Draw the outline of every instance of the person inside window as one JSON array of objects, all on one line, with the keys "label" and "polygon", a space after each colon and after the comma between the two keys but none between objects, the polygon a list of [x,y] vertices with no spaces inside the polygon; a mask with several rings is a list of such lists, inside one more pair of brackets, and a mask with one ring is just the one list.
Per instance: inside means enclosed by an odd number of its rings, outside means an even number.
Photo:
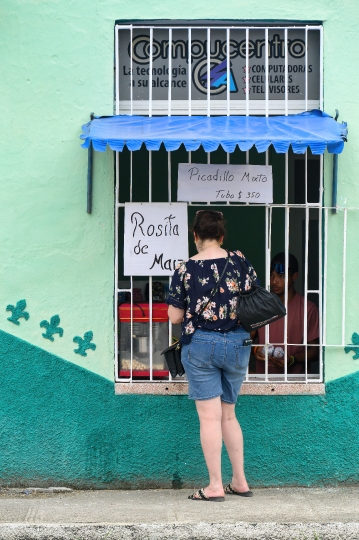
[{"label": "person inside window", "polygon": [[[295,256],[288,253],[288,285],[287,328],[287,355],[285,359],[284,344],[284,318],[269,324],[268,369],[268,374],[284,374],[284,362],[287,362],[287,374],[294,374],[305,373],[305,363],[307,360],[307,372],[310,372],[310,364],[317,361],[319,357],[319,327],[318,310],[314,303],[307,299],[307,352],[305,351],[304,340],[304,297],[295,291],[295,283],[298,277],[298,262]],[[285,252],[276,255],[271,262],[270,286],[271,292],[277,295],[284,305],[285,301]],[[250,336],[254,339],[258,338],[259,345],[255,347],[253,351],[256,359],[256,373],[265,373],[265,327],[263,327]]]}]

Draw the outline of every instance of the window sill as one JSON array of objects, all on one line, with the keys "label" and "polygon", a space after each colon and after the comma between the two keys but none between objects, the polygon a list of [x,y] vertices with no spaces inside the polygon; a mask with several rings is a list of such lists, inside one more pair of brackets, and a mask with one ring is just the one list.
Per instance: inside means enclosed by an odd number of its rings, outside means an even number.
[{"label": "window sill", "polygon": [[[243,383],[241,390],[240,395],[325,395],[325,383],[274,383]],[[188,395],[188,387],[186,382],[170,382],[143,382],[123,383],[119,382],[115,383],[115,395],[133,394],[142,395]]]}]

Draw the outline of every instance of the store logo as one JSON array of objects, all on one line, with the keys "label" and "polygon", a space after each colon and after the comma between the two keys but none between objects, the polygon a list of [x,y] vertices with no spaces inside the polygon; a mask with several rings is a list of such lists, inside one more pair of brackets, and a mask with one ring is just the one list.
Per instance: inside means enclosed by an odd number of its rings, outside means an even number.
[{"label": "store logo", "polygon": [[193,70],[193,82],[196,88],[202,93],[207,94],[208,79],[209,77],[210,93],[212,95],[217,95],[227,90],[227,86],[229,83],[229,89],[231,93],[235,93],[239,91],[236,82],[232,69],[230,67],[229,77],[229,81],[228,83],[227,60],[211,59],[210,64],[211,68],[208,78],[207,66],[207,59],[204,59],[195,66]]},{"label": "store logo", "polygon": [[[172,59],[180,59],[183,61],[188,59],[189,41],[180,39],[171,41],[171,47],[167,39],[160,41],[152,38],[152,58],[154,62],[157,59],[167,60],[170,52]],[[246,38],[239,41],[232,39],[230,41],[230,49],[229,54],[231,59],[239,57],[243,59],[253,59],[263,59],[266,55],[266,40],[264,39],[248,39],[248,52]],[[132,46],[132,57],[134,62],[138,64],[148,64],[150,60],[151,46],[150,36],[142,34],[133,38],[132,43],[128,43],[128,56],[131,57],[131,44]],[[274,34],[273,38],[268,40],[268,55],[270,59],[285,59],[285,40],[278,34]],[[292,59],[299,59],[305,56],[306,48],[305,41],[301,39],[287,39],[287,51]],[[190,44],[192,61],[199,60],[207,55],[207,40],[193,39]],[[211,51],[211,58],[227,58],[227,41],[215,40],[210,43]]]}]

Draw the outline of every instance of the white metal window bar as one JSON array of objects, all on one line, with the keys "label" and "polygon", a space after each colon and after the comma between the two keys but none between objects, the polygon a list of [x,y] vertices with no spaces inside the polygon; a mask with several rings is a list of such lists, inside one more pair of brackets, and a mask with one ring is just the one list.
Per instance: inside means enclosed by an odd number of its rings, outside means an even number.
[{"label": "white metal window bar", "polygon": [[[311,109],[313,105],[322,109],[323,101],[323,83],[322,79],[323,65],[322,26],[284,26],[252,27],[234,26],[228,27],[214,26],[202,27],[207,39],[204,49],[207,72],[207,85],[204,99],[194,101],[192,89],[192,60],[198,49],[193,48],[194,33],[200,29],[195,26],[155,26],[117,25],[115,34],[116,80],[115,87],[116,95],[115,108],[116,114],[163,114],[166,110],[168,116],[175,114],[204,114],[208,116],[212,114],[246,114],[286,114]],[[346,250],[347,208],[343,210],[343,286],[341,344],[327,344],[327,304],[326,300],[328,256],[328,207],[322,208],[321,203],[323,188],[323,157],[320,155],[320,176],[318,202],[308,202],[307,182],[308,178],[308,156],[306,151],[305,158],[305,202],[299,205],[289,200],[289,154],[285,154],[284,181],[285,189],[284,202],[264,205],[265,217],[265,283],[268,288],[270,280],[269,267],[272,251],[272,229],[273,213],[280,209],[284,211],[284,238],[286,267],[288,267],[288,255],[290,248],[290,223],[291,213],[300,210],[304,213],[305,230],[304,241],[304,285],[303,289],[304,303],[304,345],[307,346],[307,294],[318,294],[320,341],[318,346],[320,351],[319,372],[313,376],[309,375],[305,364],[305,373],[300,376],[288,374],[286,363],[283,375],[271,376],[268,372],[268,352],[269,332],[267,327],[265,333],[265,375],[247,373],[246,382],[266,382],[274,380],[282,382],[319,382],[323,380],[322,359],[322,346],[344,346],[346,336],[345,320]],[[291,34],[300,31],[304,34],[304,98],[298,102],[289,99],[289,67],[288,50]],[[211,99],[211,33],[223,32],[225,46],[227,83],[224,101]],[[269,75],[270,67],[270,34],[275,30],[282,33],[284,46],[284,75],[284,99],[278,100],[270,99]],[[233,35],[241,31],[244,36],[245,47],[244,86],[244,106],[235,102],[230,93],[231,69],[231,48]],[[187,99],[182,103],[173,99],[173,51],[176,45],[176,37],[180,30],[187,36]],[[264,33],[264,100],[253,100],[250,95],[251,65],[249,52],[252,46],[251,36],[254,31]],[[140,100],[134,100],[135,68],[133,42],[139,31],[147,33],[149,37],[148,50],[148,94]],[[167,100],[155,100],[153,86],[154,76],[154,51],[157,55],[158,43],[154,41],[159,30],[168,34],[168,81]],[[318,214],[319,259],[318,276],[318,286],[316,290],[308,290],[308,261],[309,223],[313,210]],[[319,31],[319,93],[318,100],[309,99],[308,79],[309,73],[308,48],[308,34]],[[120,200],[121,173],[119,153],[116,153],[116,220],[115,293],[116,315],[118,314],[118,292],[132,293],[134,284],[133,276],[129,278],[130,287],[121,288],[118,284],[118,265],[123,263],[118,249],[120,244],[118,236],[119,210],[125,205]],[[130,69],[128,98],[121,94],[121,56],[127,53],[121,49],[120,35],[129,35],[130,44],[128,51]],[[153,312],[152,279],[149,275],[149,377],[145,379],[153,382]],[[115,331],[116,381],[133,382],[133,339],[130,348],[130,377],[119,377],[118,351],[118,317],[116,316]],[[148,151],[148,201],[152,202],[152,152]],[[172,200],[172,189],[171,152],[168,152],[167,172],[168,184],[168,201]],[[129,202],[133,201],[133,161],[137,157],[130,152]],[[130,298],[130,311],[131,315],[130,332],[133,336],[133,294]],[[283,346],[287,357],[287,319],[285,319],[284,340]],[[288,306],[288,274],[285,278],[285,305]],[[323,262],[321,244],[323,219],[324,223],[324,255]],[[172,326],[169,324],[169,344],[172,340]],[[269,153],[267,149],[264,163],[269,164]],[[191,202],[188,206],[204,206],[199,203]],[[247,150],[245,162],[249,163],[250,154]],[[188,152],[188,163],[192,162],[191,152]],[[207,153],[207,162],[210,163],[210,153]],[[225,160],[230,164],[230,153]],[[237,205],[227,201],[227,205]]]},{"label": "white metal window bar", "polygon": [[[250,114],[266,114],[289,114],[317,108],[322,109],[323,99],[323,50],[322,25],[244,26],[240,25],[224,26],[219,25],[203,27],[196,26],[134,25],[116,25],[115,36],[116,54],[116,102],[115,106],[116,114],[163,114],[164,109],[168,109],[170,114],[203,114],[207,115],[224,114]],[[173,98],[173,80],[172,76],[173,54],[168,54],[168,91],[165,99],[153,99],[153,86],[154,77],[157,72],[154,63],[159,57],[160,45],[163,52],[186,51],[186,58],[183,59],[186,66],[191,66],[198,58],[198,41],[196,37],[201,30],[207,36],[202,45],[203,58],[206,62],[208,72],[212,61],[218,60],[218,46],[211,54],[211,37],[213,33],[217,36],[221,33],[221,59],[225,57],[226,62],[227,80],[231,78],[231,59],[239,57],[239,52],[245,61],[243,77],[237,82],[245,92],[245,99],[235,99],[230,96],[231,91],[228,83],[223,99],[211,99],[211,91],[208,84],[206,88],[206,99],[199,100],[193,97],[191,70],[187,68],[187,97]],[[148,90],[147,99],[134,99],[134,81],[136,77],[136,67],[139,68],[134,59],[134,50],[137,57],[138,41],[133,47],[129,47],[128,56],[131,83],[128,87],[129,91],[124,93],[120,80],[122,74],[119,69],[123,56],[118,52],[121,45],[121,36],[128,34],[132,44],[139,32],[147,45],[143,47],[140,67],[146,65],[146,59],[142,55],[148,56]],[[253,99],[250,86],[251,76],[250,70],[253,63],[253,41],[251,37],[253,33],[264,35],[262,40],[256,39],[258,51],[267,51],[263,60],[257,59],[265,65],[256,65],[258,72],[264,74],[264,99]],[[288,70],[293,68],[289,63],[289,52],[304,60],[304,66],[300,66],[300,72],[304,77],[302,97],[290,100],[288,90],[291,75]],[[309,75],[312,71],[309,61],[308,44],[313,34],[318,35],[319,46],[317,64],[319,91],[315,97],[309,95]],[[278,58],[284,62],[280,85],[284,82],[284,98],[271,99],[269,85],[279,83],[269,80],[274,71],[275,66],[269,65],[274,46]],[[243,48],[235,38],[240,34],[239,39],[246,44]],[[277,41],[273,42],[273,32],[278,36]],[[158,46],[165,32],[167,37]],[[301,40],[301,50],[295,50]],[[176,40],[177,34],[181,34],[181,40]],[[157,41],[156,36],[161,33],[162,37]]]}]

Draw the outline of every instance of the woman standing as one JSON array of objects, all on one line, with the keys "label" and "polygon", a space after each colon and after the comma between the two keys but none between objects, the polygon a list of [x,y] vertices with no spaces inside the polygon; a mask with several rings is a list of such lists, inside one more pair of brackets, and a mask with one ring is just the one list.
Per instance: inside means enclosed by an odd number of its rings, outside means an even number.
[{"label": "woman standing", "polygon": [[[248,497],[252,496],[244,474],[243,447],[242,431],[235,415],[235,405],[248,365],[251,346],[250,337],[237,319],[236,312],[237,297],[240,290],[248,290],[252,281],[257,281],[256,273],[240,251],[228,252],[221,247],[226,233],[222,212],[202,210],[197,212],[193,226],[194,241],[199,254],[180,264],[174,273],[167,302],[169,306],[168,312],[169,318],[173,324],[182,323],[182,362],[186,372],[189,386],[189,399],[195,400],[200,423],[200,439],[209,475],[209,485],[190,495],[188,499],[218,502],[224,501],[225,493]],[[232,482],[223,489],[221,470],[221,461],[222,439],[226,446],[233,470]],[[228,264],[217,291],[211,299],[201,315],[192,323],[194,318],[206,304],[216,286],[228,260]],[[243,260],[249,272],[244,276],[239,258]]]}]

